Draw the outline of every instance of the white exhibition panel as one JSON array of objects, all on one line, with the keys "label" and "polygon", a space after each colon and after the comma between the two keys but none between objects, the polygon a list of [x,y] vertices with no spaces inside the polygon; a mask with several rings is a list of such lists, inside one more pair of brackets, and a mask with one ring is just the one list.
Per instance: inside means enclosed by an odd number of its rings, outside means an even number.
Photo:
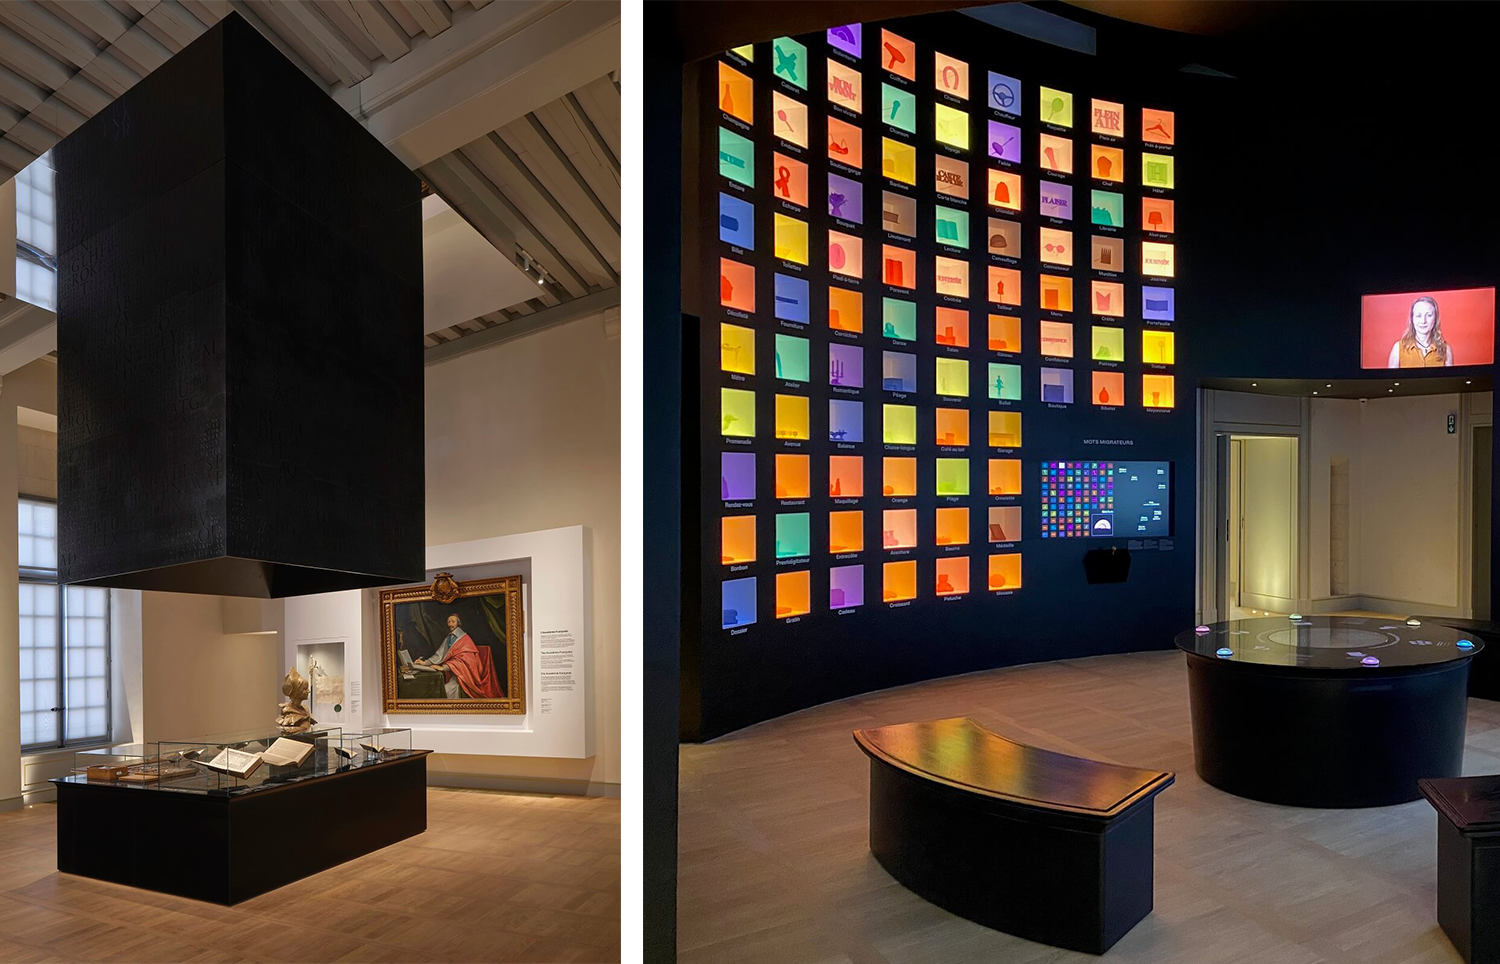
[{"label": "white exhibition panel", "polygon": [[[428,579],[445,570],[461,581],[509,575],[522,575],[527,713],[523,715],[475,714],[383,714],[377,591],[353,591],[287,599],[286,609],[287,662],[292,664],[298,643],[346,639],[350,713],[366,726],[410,727],[413,746],[444,753],[574,759],[594,756],[592,708],[592,606],[584,527],[576,526],[427,547]],[[354,703],[356,692],[363,698],[359,708]]]}]

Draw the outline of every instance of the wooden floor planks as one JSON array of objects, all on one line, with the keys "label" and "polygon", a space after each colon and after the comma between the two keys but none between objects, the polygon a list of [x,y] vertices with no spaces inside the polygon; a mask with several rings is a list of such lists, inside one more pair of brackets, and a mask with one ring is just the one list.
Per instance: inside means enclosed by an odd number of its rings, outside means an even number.
[{"label": "wooden floor planks", "polygon": [[620,808],[618,799],[534,795],[428,788],[428,832],[230,908],[57,873],[55,869],[55,805],[43,804],[0,815],[0,962],[181,962],[185,964],[277,964],[297,962],[611,962],[620,960]]},{"label": "wooden floor planks", "polygon": [[[1128,765],[1175,770],[1178,782],[1156,799],[1156,910],[1113,948],[1105,960],[1159,964],[1450,964],[1461,961],[1436,924],[1436,816],[1424,801],[1370,810],[1302,810],[1239,799],[1205,785],[1194,772],[1184,657],[1174,651],[1062,661],[973,674],[870,694],[798,713],[681,751],[679,929],[681,964],[777,961],[786,964],[910,964],[972,960],[1048,964],[1099,960],[1000,934],[948,914],[901,888],[870,856],[866,839],[868,763],[849,735],[856,728],[965,714],[1012,740]],[[1500,703],[1470,700],[1465,773],[1500,773]]]}]

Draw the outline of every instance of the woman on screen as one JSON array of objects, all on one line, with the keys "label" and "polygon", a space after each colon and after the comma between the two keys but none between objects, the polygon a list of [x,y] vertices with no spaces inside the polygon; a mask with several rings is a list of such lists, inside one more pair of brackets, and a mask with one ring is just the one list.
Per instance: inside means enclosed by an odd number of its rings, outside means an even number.
[{"label": "woman on screen", "polygon": [[1414,301],[1409,312],[1408,324],[1401,338],[1393,344],[1388,361],[1388,368],[1440,367],[1452,365],[1452,349],[1442,335],[1437,300],[1424,295]]}]

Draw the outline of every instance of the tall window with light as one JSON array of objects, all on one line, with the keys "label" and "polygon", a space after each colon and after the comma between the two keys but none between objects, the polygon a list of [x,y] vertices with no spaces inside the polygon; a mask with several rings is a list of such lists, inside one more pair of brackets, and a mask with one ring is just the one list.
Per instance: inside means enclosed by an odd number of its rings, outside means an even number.
[{"label": "tall window with light", "polygon": [[22,498],[18,505],[19,612],[21,745],[29,749],[107,742],[110,738],[109,643],[109,590],[95,587],[63,587],[57,581],[57,511],[55,503]]}]

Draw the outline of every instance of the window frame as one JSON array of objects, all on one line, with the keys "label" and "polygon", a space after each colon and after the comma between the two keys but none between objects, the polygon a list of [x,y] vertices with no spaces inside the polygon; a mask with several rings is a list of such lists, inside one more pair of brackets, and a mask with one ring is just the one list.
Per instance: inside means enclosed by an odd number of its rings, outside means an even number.
[{"label": "window frame", "polygon": [[[52,587],[56,596],[55,608],[57,627],[54,641],[57,672],[55,706],[50,710],[56,717],[56,740],[20,745],[21,754],[41,753],[65,749],[110,745],[113,741],[112,665],[113,661],[112,599],[108,589],[104,590],[105,651],[104,684],[105,733],[101,736],[92,736],[71,741],[67,739],[67,661],[68,637],[67,586],[58,580],[58,569],[18,566],[18,584]],[[57,507],[56,499],[19,494],[17,503],[30,503]]]}]

